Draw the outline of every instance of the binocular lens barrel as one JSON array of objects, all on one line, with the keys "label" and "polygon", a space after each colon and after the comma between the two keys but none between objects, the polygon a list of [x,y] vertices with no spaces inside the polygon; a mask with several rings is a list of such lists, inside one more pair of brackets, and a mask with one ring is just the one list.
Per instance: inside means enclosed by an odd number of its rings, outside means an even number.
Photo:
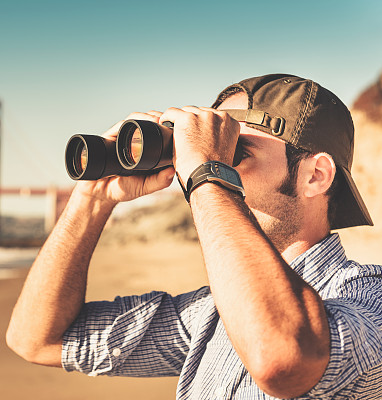
[{"label": "binocular lens barrel", "polygon": [[84,135],[78,134],[73,136],[68,142],[65,154],[66,169],[70,177],[75,180],[96,180],[107,176],[116,175],[133,175],[132,171],[126,171],[119,163],[116,153],[116,145],[115,141],[109,140],[99,136],[93,135]]},{"label": "binocular lens barrel", "polygon": [[121,127],[118,134],[116,148],[119,161],[124,168],[128,170],[142,171],[155,170],[172,165],[173,150],[172,141],[172,130],[167,126],[160,125],[150,121],[140,120],[127,120]]},{"label": "binocular lens barrel", "polygon": [[74,135],[69,141],[67,145],[65,157],[67,171],[71,178],[76,179],[81,177],[86,169],[88,164],[88,151],[85,138],[80,135]]}]

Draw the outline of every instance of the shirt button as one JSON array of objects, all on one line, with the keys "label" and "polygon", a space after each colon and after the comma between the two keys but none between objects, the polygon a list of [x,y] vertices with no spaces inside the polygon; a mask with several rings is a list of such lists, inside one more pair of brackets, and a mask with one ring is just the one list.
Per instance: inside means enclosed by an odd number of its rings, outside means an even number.
[{"label": "shirt button", "polygon": [[217,397],[221,397],[224,396],[225,392],[226,392],[226,388],[224,387],[219,387],[215,390],[215,394]]},{"label": "shirt button", "polygon": [[114,357],[119,357],[121,353],[121,350],[119,348],[115,348],[112,353]]}]

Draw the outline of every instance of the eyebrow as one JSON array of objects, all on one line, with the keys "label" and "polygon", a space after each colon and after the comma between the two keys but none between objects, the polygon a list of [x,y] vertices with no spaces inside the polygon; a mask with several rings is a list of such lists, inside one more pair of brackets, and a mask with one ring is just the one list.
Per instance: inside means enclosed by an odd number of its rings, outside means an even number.
[{"label": "eyebrow", "polygon": [[252,147],[257,149],[261,149],[264,147],[261,143],[255,136],[249,135],[245,135],[241,134],[238,139],[238,141],[242,146],[247,147]]}]

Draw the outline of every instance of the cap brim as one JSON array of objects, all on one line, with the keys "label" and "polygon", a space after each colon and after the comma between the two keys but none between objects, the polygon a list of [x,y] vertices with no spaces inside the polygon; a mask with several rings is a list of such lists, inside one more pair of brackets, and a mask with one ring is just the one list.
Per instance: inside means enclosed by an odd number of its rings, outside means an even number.
[{"label": "cap brim", "polygon": [[349,171],[345,168],[337,165],[337,168],[343,179],[343,184],[340,188],[337,200],[337,206],[333,222],[331,229],[338,229],[355,226],[368,225],[374,225],[366,206],[361,196]]}]

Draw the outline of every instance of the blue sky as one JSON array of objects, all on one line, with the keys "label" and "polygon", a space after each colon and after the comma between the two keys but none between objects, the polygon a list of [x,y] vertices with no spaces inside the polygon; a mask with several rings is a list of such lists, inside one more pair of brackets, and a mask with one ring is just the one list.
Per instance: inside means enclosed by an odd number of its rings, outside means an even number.
[{"label": "blue sky", "polygon": [[[163,110],[170,106],[210,105],[219,91],[231,83],[252,76],[275,72],[286,72],[310,78],[329,88],[350,106],[359,92],[375,80],[382,70],[382,4],[381,0],[295,1],[168,1],[53,1],[0,0],[0,98],[3,104],[3,128],[1,178],[3,186],[69,186],[73,183],[66,175],[64,164],[64,148],[69,137],[76,132],[99,134],[132,111]],[[11,207],[4,198],[3,208]]]}]

